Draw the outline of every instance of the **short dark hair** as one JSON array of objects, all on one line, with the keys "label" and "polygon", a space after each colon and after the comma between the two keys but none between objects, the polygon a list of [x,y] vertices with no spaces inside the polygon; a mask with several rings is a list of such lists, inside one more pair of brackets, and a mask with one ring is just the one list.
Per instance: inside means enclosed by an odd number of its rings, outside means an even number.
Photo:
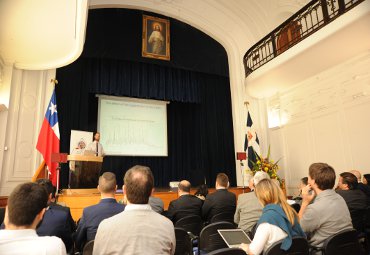
[{"label": "short dark hair", "polygon": [[114,173],[110,172],[104,172],[99,178],[99,188],[101,192],[107,193],[114,192],[116,188],[116,177]]},{"label": "short dark hair", "polygon": [[154,186],[154,178],[150,168],[146,166],[136,165],[128,170],[125,174],[124,179],[124,183],[126,190],[126,195],[129,202],[135,204],[147,204],[153,188]]},{"label": "short dark hair", "polygon": [[221,186],[224,187],[228,187],[229,181],[229,180],[228,176],[224,173],[219,173],[216,178],[216,182]]},{"label": "short dark hair", "polygon": [[201,184],[198,188],[198,189],[195,194],[196,195],[201,195],[205,197],[208,195],[208,186],[205,184]]},{"label": "short dark hair", "polygon": [[304,185],[308,185],[308,177],[303,177],[302,179],[301,177],[301,181]]},{"label": "short dark hair", "polygon": [[320,190],[324,190],[331,189],[334,187],[336,177],[334,169],[329,165],[325,163],[313,163],[309,168],[309,175],[311,179],[315,180],[315,182]]},{"label": "short dark hair", "polygon": [[353,190],[357,188],[358,182],[358,181],[357,177],[353,174],[349,172],[344,172],[339,175],[342,177],[342,182],[343,184],[347,184],[349,190]]},{"label": "short dark hair", "polygon": [[188,192],[189,194],[191,187],[191,183],[188,181],[184,180],[180,182],[178,186],[178,189],[184,192]]},{"label": "short dark hair", "polygon": [[[43,187],[44,187],[48,194],[48,195],[52,194],[52,197],[56,197],[55,196],[55,189],[52,183],[49,179],[38,179],[37,178],[36,183],[39,185]],[[54,192],[54,196],[53,195]]]},{"label": "short dark hair", "polygon": [[47,207],[48,195],[45,188],[38,184],[30,182],[22,184],[20,184],[13,190],[8,199],[8,203],[7,207],[8,213],[8,218],[10,223],[16,226],[24,226],[28,227],[32,224],[35,218],[43,209]]},{"label": "short dark hair", "polygon": [[370,187],[370,174],[364,174],[363,176],[367,181],[367,185],[369,185]]}]

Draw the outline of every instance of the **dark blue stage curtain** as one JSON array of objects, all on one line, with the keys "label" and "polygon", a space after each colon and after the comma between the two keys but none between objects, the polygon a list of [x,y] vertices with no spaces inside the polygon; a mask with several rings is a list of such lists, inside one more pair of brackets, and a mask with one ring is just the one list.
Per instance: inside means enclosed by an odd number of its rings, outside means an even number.
[{"label": "dark blue stage curtain", "polygon": [[[236,181],[231,103],[230,88],[228,77],[183,70],[147,63],[132,62],[119,60],[101,60],[89,58],[81,58],[70,65],[57,70],[57,78],[60,84],[56,86],[58,106],[58,114],[61,137],[61,152],[69,152],[70,135],[71,129],[92,131],[96,130],[98,101],[94,94],[101,94],[155,99],[171,101],[167,108],[168,116],[168,157],[142,157],[110,156],[104,157],[103,171],[110,171],[116,173],[118,185],[122,186],[124,172],[135,164],[147,165],[151,168],[155,177],[155,187],[166,187],[170,181],[188,179],[195,186],[206,181],[210,186],[214,186],[217,173],[224,172],[230,177],[231,185],[235,185]],[[64,165],[61,175],[61,186],[66,187],[68,183],[68,168]]]}]

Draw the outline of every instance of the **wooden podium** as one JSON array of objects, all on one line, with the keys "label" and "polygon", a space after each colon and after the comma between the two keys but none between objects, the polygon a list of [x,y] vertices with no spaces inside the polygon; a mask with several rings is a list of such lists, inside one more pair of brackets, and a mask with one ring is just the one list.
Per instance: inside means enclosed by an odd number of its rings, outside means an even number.
[{"label": "wooden podium", "polygon": [[97,187],[101,169],[102,167],[103,157],[87,155],[68,155],[67,158],[68,161],[75,161],[75,170],[69,170],[69,182],[68,187],[74,189],[95,188]]}]

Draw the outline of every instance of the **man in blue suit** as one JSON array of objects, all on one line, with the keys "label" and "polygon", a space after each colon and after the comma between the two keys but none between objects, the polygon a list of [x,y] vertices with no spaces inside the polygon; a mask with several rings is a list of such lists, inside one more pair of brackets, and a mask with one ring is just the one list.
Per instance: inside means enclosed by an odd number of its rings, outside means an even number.
[{"label": "man in blue suit", "polygon": [[82,250],[85,243],[91,240],[95,239],[96,232],[101,221],[117,214],[124,211],[125,206],[116,202],[115,195],[117,189],[116,180],[116,175],[110,172],[106,172],[99,178],[99,182],[98,189],[101,194],[101,200],[99,204],[87,207],[83,210],[83,214],[78,225],[75,237],[76,250]]},{"label": "man in blue suit", "polygon": [[47,207],[43,218],[36,230],[37,234],[40,236],[56,236],[62,239],[66,247],[67,252],[71,251],[73,247],[73,238],[72,240],[73,227],[70,221],[70,216],[67,211],[58,209],[53,206],[51,201],[53,196],[54,188],[50,180],[46,179],[39,179],[35,182],[39,185],[44,187],[48,194],[48,207]]}]

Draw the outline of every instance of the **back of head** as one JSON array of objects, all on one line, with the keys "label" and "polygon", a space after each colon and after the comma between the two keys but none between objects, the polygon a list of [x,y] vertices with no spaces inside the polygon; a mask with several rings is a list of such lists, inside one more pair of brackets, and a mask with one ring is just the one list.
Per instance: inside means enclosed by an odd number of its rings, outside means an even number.
[{"label": "back of head", "polygon": [[229,184],[229,180],[228,176],[224,173],[219,173],[216,178],[216,183],[220,186],[226,188],[228,188]]},{"label": "back of head", "polygon": [[310,178],[314,180],[320,190],[324,190],[331,189],[334,187],[336,177],[334,169],[329,165],[325,163],[313,163],[309,168],[309,174]]},{"label": "back of head", "polygon": [[116,187],[116,177],[114,173],[110,172],[104,172],[99,178],[99,188],[100,192],[105,193],[115,193]]},{"label": "back of head", "polygon": [[364,174],[363,176],[366,181],[366,184],[370,186],[370,174]]},{"label": "back of head", "polygon": [[10,223],[16,226],[24,226],[26,227],[31,226],[35,218],[43,209],[47,207],[48,195],[44,187],[35,183],[28,182],[17,186],[10,195],[8,199],[8,218]]},{"label": "back of head", "polygon": [[303,185],[307,186],[308,184],[308,177],[304,177],[300,179],[302,180],[301,181]]},{"label": "back of head", "polygon": [[358,182],[357,177],[353,174],[349,172],[344,172],[340,174],[340,177],[342,177],[342,184],[347,184],[349,190],[353,190],[357,188]]},{"label": "back of head", "polygon": [[190,182],[186,180],[183,180],[179,183],[178,188],[179,190],[186,193],[190,193],[191,185],[191,183]]},{"label": "back of head", "polygon": [[258,173],[257,171],[253,177],[253,182],[255,187],[260,181],[261,181],[265,179],[270,179],[270,177],[266,172],[262,171],[258,171]]},{"label": "back of head", "polygon": [[358,182],[361,182],[361,172],[357,170],[352,170],[349,172],[356,176]]},{"label": "back of head", "polygon": [[153,188],[154,186],[154,178],[152,173],[149,167],[137,165],[128,170],[125,174],[124,178],[124,182],[126,193],[127,198],[130,203],[135,204],[147,204]]},{"label": "back of head", "polygon": [[281,206],[287,217],[292,225],[294,224],[295,218],[297,214],[296,213],[292,207],[287,203],[287,200],[283,192],[279,186],[273,181],[275,180],[267,179],[263,179],[256,185],[255,190],[256,195],[258,199],[263,206],[265,206],[269,204],[276,204]]},{"label": "back of head", "polygon": [[198,188],[198,189],[195,194],[196,195],[201,195],[205,197],[208,195],[208,186],[205,184],[201,184]]},{"label": "back of head", "polygon": [[[47,192],[49,196],[51,193],[53,198],[55,195],[55,189],[52,183],[49,179],[38,179],[37,178],[36,183],[39,185],[43,187]],[[54,196],[53,194],[54,192]]]}]

